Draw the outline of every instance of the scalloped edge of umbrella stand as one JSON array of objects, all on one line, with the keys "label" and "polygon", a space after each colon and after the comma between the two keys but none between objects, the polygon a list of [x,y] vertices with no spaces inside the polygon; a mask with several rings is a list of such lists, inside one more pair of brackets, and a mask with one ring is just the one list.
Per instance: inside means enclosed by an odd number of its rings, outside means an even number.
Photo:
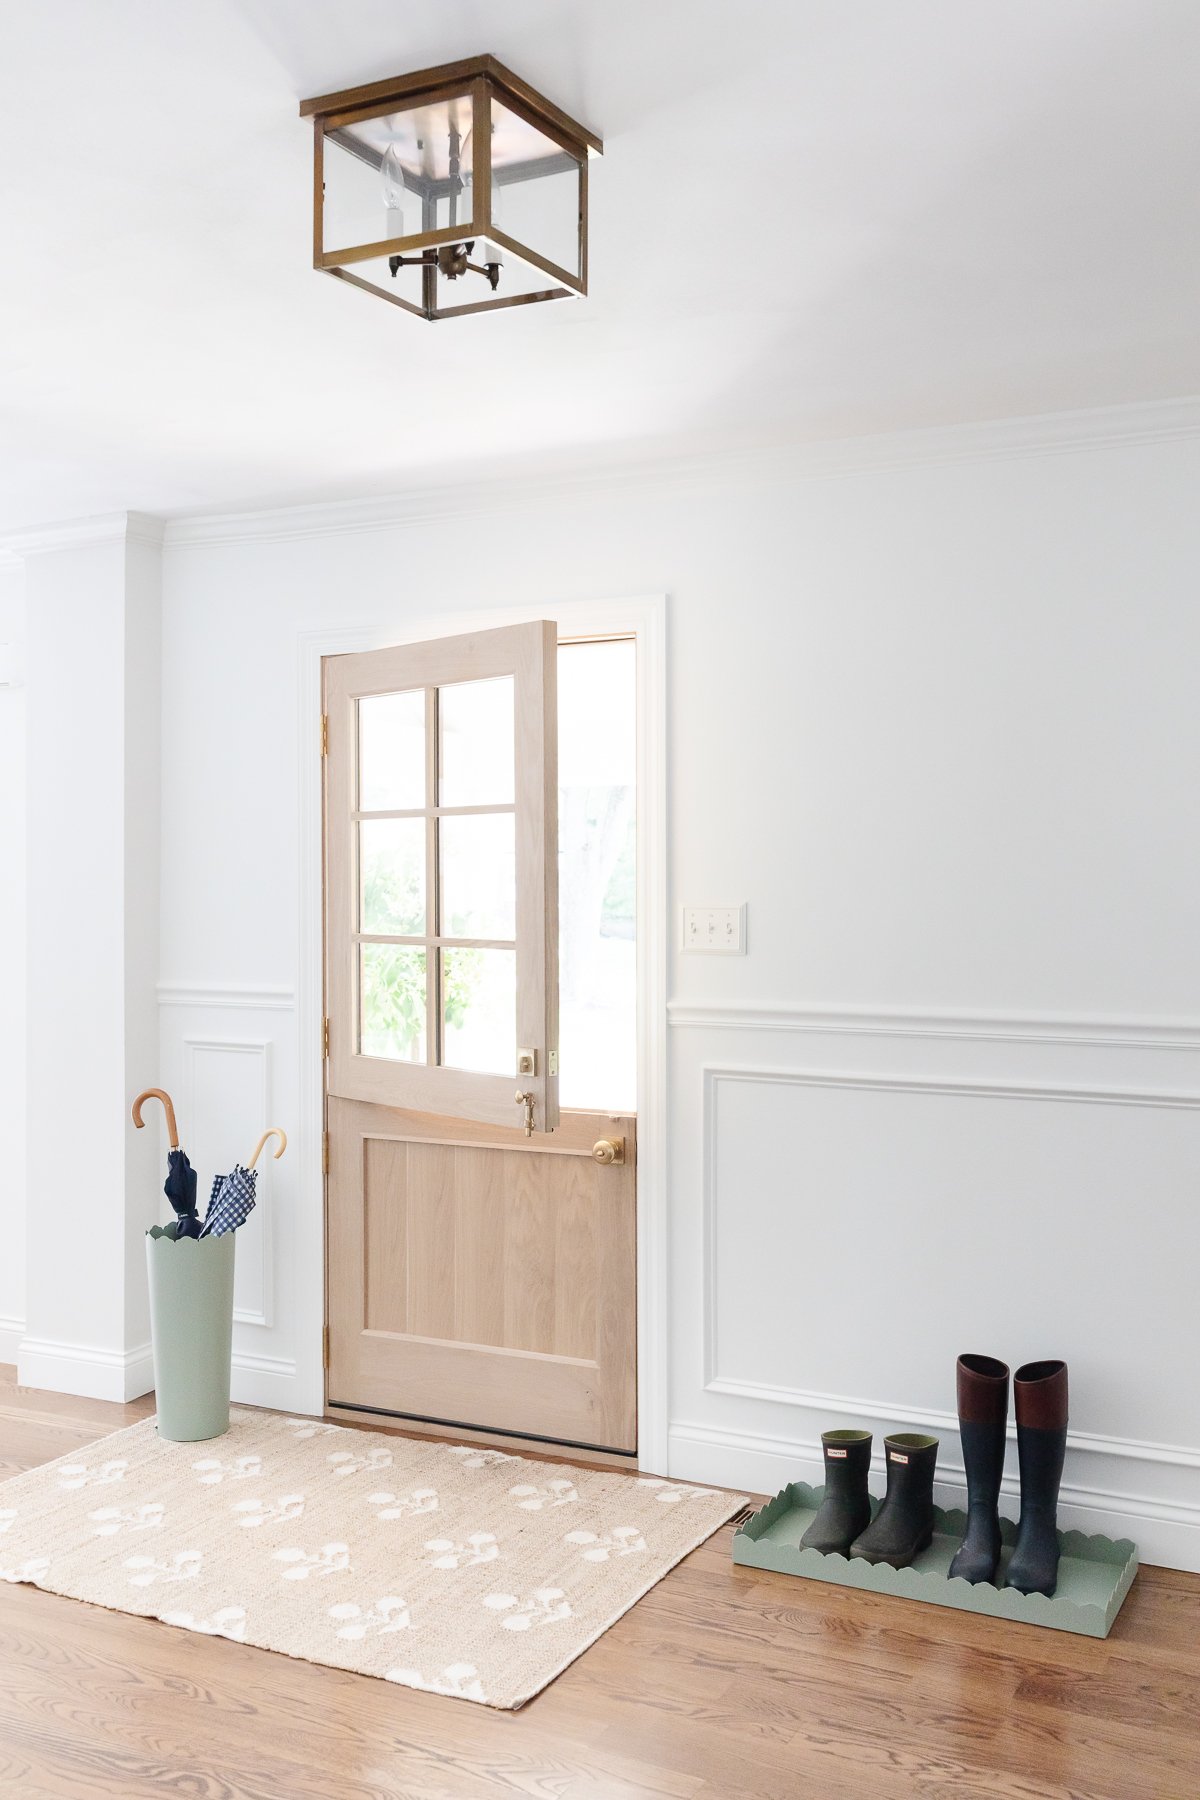
[{"label": "scalloped edge of umbrella stand", "polygon": [[[1072,1531],[1058,1532],[1062,1559],[1055,1596],[1028,1595],[988,1583],[971,1584],[948,1576],[949,1564],[966,1528],[965,1512],[935,1508],[934,1543],[903,1570],[800,1547],[800,1540],[820,1505],[825,1488],[791,1482],[756,1512],[735,1532],[732,1553],[734,1563],[1006,1620],[1098,1638],[1106,1638],[1136,1575],[1139,1555],[1133,1541]],[[1001,1575],[1016,1535],[1015,1522],[1002,1519],[1003,1552]]]}]

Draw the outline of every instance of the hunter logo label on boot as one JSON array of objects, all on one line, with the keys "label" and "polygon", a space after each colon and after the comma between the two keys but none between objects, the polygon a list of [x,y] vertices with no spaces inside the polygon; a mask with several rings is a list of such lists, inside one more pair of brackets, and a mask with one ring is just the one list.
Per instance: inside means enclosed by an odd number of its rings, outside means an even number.
[{"label": "hunter logo label on boot", "polygon": [[907,1465],[909,1460],[908,1456],[895,1453],[896,1452],[889,1452],[889,1460],[896,1463]]},{"label": "hunter logo label on boot", "polygon": [[826,1455],[831,1458],[845,1459],[848,1453],[845,1448],[826,1447]]}]

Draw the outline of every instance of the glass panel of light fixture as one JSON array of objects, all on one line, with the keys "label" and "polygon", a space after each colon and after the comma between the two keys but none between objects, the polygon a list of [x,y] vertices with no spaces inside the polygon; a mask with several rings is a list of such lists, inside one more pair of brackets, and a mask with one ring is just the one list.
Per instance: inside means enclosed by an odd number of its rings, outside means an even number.
[{"label": "glass panel of light fixture", "polygon": [[472,1072],[506,1074],[514,1068],[516,1018],[515,951],[459,947],[442,950],[443,1065]]},{"label": "glass panel of light fixture", "polygon": [[[580,164],[554,141],[494,97],[492,107],[492,215],[500,230],[576,277],[580,274],[579,211],[580,207]],[[503,275],[499,291],[504,292]]]},{"label": "glass panel of light fixture", "polygon": [[402,811],[419,809],[425,806],[425,690],[416,689],[360,698],[357,704],[359,737],[358,756],[359,782],[358,808],[362,811]]},{"label": "glass panel of light fixture", "polygon": [[364,285],[374,294],[378,294],[387,299],[398,299],[423,312],[424,306],[423,268],[412,264],[398,265],[393,275],[390,255],[346,264],[337,271],[352,283]]},{"label": "glass panel of light fixture", "polygon": [[326,250],[342,249],[384,239],[387,235],[385,211],[378,160],[346,132],[326,134],[323,151],[323,215],[322,248]]},{"label": "glass panel of light fixture", "polygon": [[365,943],[360,946],[360,1054],[405,1063],[426,1063],[427,969],[425,949],[387,944]]},{"label": "glass panel of light fixture", "polygon": [[426,935],[426,820],[422,818],[364,820],[359,824],[360,930],[365,933],[415,937]]},{"label": "glass panel of light fixture", "polygon": [[514,680],[510,675],[443,686],[439,691],[440,761],[439,802],[444,807],[457,807],[512,804],[514,800]]},{"label": "glass panel of light fixture", "polygon": [[[471,223],[469,175],[472,150],[472,100],[469,93],[395,108],[372,117],[325,132],[324,247],[333,249],[416,236],[434,224],[459,223],[469,236]],[[359,163],[365,176],[349,176],[342,163]],[[336,171],[332,193],[329,178],[331,168]],[[354,235],[334,235],[344,228]]]},{"label": "glass panel of light fixture", "polygon": [[515,814],[508,812],[442,816],[439,825],[441,868],[441,936],[507,940],[515,939]]}]

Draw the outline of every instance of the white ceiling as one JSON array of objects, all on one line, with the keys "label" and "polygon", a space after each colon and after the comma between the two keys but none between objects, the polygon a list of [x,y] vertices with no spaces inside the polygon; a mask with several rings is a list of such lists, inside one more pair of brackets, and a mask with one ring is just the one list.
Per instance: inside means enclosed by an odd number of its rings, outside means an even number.
[{"label": "white ceiling", "polygon": [[[123,508],[172,513],[385,492],[461,473],[864,433],[1178,396],[1200,390],[1197,343],[1200,8],[1186,0],[344,0],[0,0],[0,527]],[[427,325],[310,269],[310,128],[296,116],[299,97],[490,50],[605,138],[606,158],[592,167],[591,298],[475,319]]]}]

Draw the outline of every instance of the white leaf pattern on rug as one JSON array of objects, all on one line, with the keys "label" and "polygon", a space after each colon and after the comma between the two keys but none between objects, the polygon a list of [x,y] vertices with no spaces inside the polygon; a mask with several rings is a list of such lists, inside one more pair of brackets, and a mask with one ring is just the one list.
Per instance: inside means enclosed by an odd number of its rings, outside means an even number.
[{"label": "white leaf pattern on rug", "polygon": [[364,1455],[345,1450],[330,1453],[327,1460],[336,1476],[348,1476],[364,1471],[375,1473],[393,1466],[393,1453],[384,1446],[375,1446]]},{"label": "white leaf pattern on rug", "polygon": [[158,1529],[164,1523],[165,1509],[161,1502],[147,1502],[134,1511],[125,1511],[115,1506],[109,1506],[92,1511],[87,1515],[93,1523],[96,1536],[113,1536],[124,1530]]},{"label": "white leaf pattern on rug", "polygon": [[637,1528],[632,1526],[619,1526],[613,1528],[612,1532],[604,1537],[588,1530],[576,1530],[565,1535],[564,1542],[587,1547],[582,1549],[582,1560],[589,1562],[606,1562],[611,1555],[624,1556],[646,1551],[648,1547],[645,1538]]},{"label": "white leaf pattern on rug", "polygon": [[509,1493],[523,1510],[538,1511],[545,1509],[579,1502],[578,1492],[573,1482],[563,1477],[551,1481],[543,1487],[530,1484],[520,1484],[509,1489]]},{"label": "white leaf pattern on rug", "polygon": [[17,1509],[13,1508],[0,1509],[0,1535],[4,1535],[10,1528],[17,1517]]},{"label": "white leaf pattern on rug", "polygon": [[498,1593],[485,1597],[482,1604],[490,1610],[505,1614],[500,1623],[508,1630],[521,1631],[558,1622],[572,1616],[572,1609],[561,1588],[537,1588],[528,1599],[522,1601],[516,1596]]},{"label": "white leaf pattern on rug", "polygon": [[246,1626],[246,1610],[239,1606],[230,1605],[217,1609],[209,1618],[198,1618],[190,1611],[167,1611],[160,1615],[163,1622],[202,1634],[220,1636],[243,1642]]},{"label": "white leaf pattern on rug", "polygon": [[311,1574],[324,1575],[347,1570],[351,1568],[349,1546],[341,1542],[333,1542],[323,1546],[319,1552],[308,1554],[302,1549],[291,1547],[277,1549],[272,1553],[275,1560],[288,1564],[282,1571],[283,1578],[292,1580],[305,1579]]},{"label": "white leaf pattern on rug", "polygon": [[496,1560],[499,1555],[499,1545],[494,1535],[487,1533],[471,1533],[463,1544],[446,1538],[438,1538],[426,1541],[425,1550],[434,1553],[426,1565],[436,1569],[451,1570],[464,1566],[472,1566]]},{"label": "white leaf pattern on rug", "polygon": [[486,1702],[486,1697],[476,1667],[468,1663],[454,1663],[443,1669],[439,1677],[425,1677],[418,1670],[397,1668],[387,1672],[384,1678],[389,1681],[428,1692]]},{"label": "white leaf pattern on rug", "polygon": [[163,1582],[170,1583],[196,1579],[200,1574],[203,1560],[201,1552],[194,1550],[182,1550],[174,1554],[169,1560],[159,1561],[146,1555],[137,1555],[124,1559],[123,1567],[134,1572],[128,1577],[131,1585],[143,1587]]},{"label": "white leaf pattern on rug", "polygon": [[0,1580],[12,1583],[40,1583],[51,1568],[49,1559],[43,1557],[30,1559],[22,1563],[7,1567],[0,1567]]},{"label": "white leaf pattern on rug", "polygon": [[411,1516],[438,1511],[439,1499],[436,1490],[428,1488],[419,1488],[398,1496],[390,1492],[379,1492],[367,1496],[367,1504],[377,1509],[375,1517],[382,1521],[392,1521]]},{"label": "white leaf pattern on rug", "polygon": [[292,1418],[283,1421],[293,1439],[298,1442],[312,1439],[320,1435],[327,1435],[342,1429],[335,1424],[313,1419]]},{"label": "white leaf pattern on rug", "polygon": [[669,1483],[662,1478],[636,1477],[637,1486],[657,1491],[653,1492],[653,1498],[660,1503],[673,1504],[692,1499],[703,1499],[715,1490],[705,1488]]},{"label": "white leaf pattern on rug", "polygon": [[96,1469],[92,1469],[86,1464],[79,1463],[64,1465],[58,1470],[58,1484],[62,1489],[73,1490],[96,1485],[107,1485],[124,1479],[128,1466],[127,1460],[115,1459],[105,1462]]},{"label": "white leaf pattern on rug", "polygon": [[235,1480],[258,1478],[262,1473],[262,1461],[259,1455],[244,1455],[227,1462],[211,1457],[198,1460],[192,1466],[202,1484],[209,1485],[219,1484],[226,1479]]},{"label": "white leaf pattern on rug", "polygon": [[237,1523],[244,1527],[256,1527],[266,1524],[299,1519],[304,1513],[304,1496],[297,1494],[283,1495],[272,1505],[260,1498],[242,1500],[234,1503],[231,1509],[237,1517]]},{"label": "white leaf pattern on rug", "polygon": [[372,1635],[384,1635],[409,1629],[412,1625],[408,1602],[401,1597],[385,1596],[376,1601],[370,1612],[364,1612],[358,1604],[351,1602],[338,1603],[328,1609],[329,1617],[340,1623],[336,1634],[339,1639],[357,1641]]},{"label": "white leaf pattern on rug", "polygon": [[520,1460],[517,1456],[480,1446],[462,1445],[441,1445],[445,1452],[459,1460],[459,1466],[465,1469],[475,1469],[497,1466],[501,1464]]}]

